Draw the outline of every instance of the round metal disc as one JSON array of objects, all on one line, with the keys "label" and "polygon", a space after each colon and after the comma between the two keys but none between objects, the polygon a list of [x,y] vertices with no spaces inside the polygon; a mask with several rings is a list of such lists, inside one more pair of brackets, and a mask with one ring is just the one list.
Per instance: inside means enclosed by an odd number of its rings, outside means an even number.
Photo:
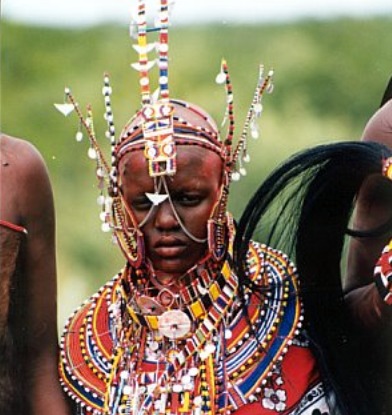
[{"label": "round metal disc", "polygon": [[191,329],[191,322],[188,316],[183,312],[179,310],[170,310],[165,312],[160,316],[158,318],[158,324],[159,332],[164,336],[170,339],[178,339],[183,337],[189,333]]},{"label": "round metal disc", "polygon": [[141,312],[141,313],[149,315],[158,315],[162,314],[165,310],[165,308],[157,301],[150,297],[146,296],[143,295],[138,298],[136,298],[136,302]]}]

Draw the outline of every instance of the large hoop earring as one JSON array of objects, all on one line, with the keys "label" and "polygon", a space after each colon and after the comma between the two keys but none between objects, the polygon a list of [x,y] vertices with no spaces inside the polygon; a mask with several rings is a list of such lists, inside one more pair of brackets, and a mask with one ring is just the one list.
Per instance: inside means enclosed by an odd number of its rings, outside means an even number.
[{"label": "large hoop earring", "polygon": [[118,196],[113,198],[112,212],[113,216],[114,233],[118,243],[123,253],[130,264],[132,266],[136,268],[140,266],[144,260],[145,255],[144,242],[144,238],[142,232],[135,226],[131,228],[128,226],[123,209],[123,202],[120,196]]},{"label": "large hoop earring", "polygon": [[210,219],[207,224],[208,243],[208,247],[209,251],[213,257],[217,261],[221,261],[225,257],[227,250],[227,226],[226,221],[222,222],[215,219]]}]

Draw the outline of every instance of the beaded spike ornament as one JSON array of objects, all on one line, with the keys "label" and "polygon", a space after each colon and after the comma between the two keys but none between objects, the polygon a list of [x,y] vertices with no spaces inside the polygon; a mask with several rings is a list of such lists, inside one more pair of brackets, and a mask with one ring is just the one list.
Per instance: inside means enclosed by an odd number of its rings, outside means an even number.
[{"label": "beaded spike ornament", "polygon": [[[136,31],[137,44],[132,45],[138,54],[138,61],[130,65],[139,72],[139,78],[142,109],[134,116],[141,118],[142,135],[138,140],[143,143],[150,176],[156,178],[175,175],[176,169],[176,130],[174,124],[174,109],[169,94],[168,54],[169,48],[168,39],[169,17],[170,13],[168,0],[161,0],[158,16],[154,27],[147,26],[146,1],[139,0],[136,21],[131,23],[131,36]],[[105,73],[103,92],[105,103],[105,117],[108,126],[106,136],[111,142],[111,162],[106,161],[95,134],[91,107],[87,107],[87,113],[85,117],[69,88],[65,88],[65,104],[54,104],[58,110],[66,116],[75,110],[79,119],[87,134],[90,144],[88,152],[89,157],[96,160],[97,166],[96,172],[101,193],[97,201],[102,207],[101,217],[103,231],[107,232],[112,230],[128,261],[137,267],[143,259],[143,238],[138,225],[134,222],[132,213],[124,205],[118,186],[118,164],[122,154],[122,147],[130,143],[122,134],[117,141],[111,102],[112,89],[109,80],[109,76]],[[226,61],[223,59],[216,81],[225,85],[227,99],[226,118],[228,122],[227,133],[224,139],[217,137],[220,154],[224,162],[223,182],[220,194],[208,225],[209,234],[208,238],[209,250],[219,260],[226,254],[227,237],[227,222],[226,218],[227,204],[230,183],[246,173],[243,163],[250,160],[247,147],[247,140],[249,135],[256,139],[259,135],[257,120],[262,112],[262,97],[265,92],[273,92],[272,69],[266,75],[261,65],[257,84],[251,104],[247,114],[243,130],[235,147],[233,144],[235,125],[232,87]],[[158,90],[152,93],[150,70],[158,65]],[[157,37],[156,42],[149,42],[147,38],[155,33]],[[80,142],[83,136],[82,131],[78,131],[75,138]],[[197,126],[191,126],[197,136],[200,132]],[[127,215],[134,223],[130,227],[126,220]],[[149,57],[153,53],[158,55],[153,58]]]}]

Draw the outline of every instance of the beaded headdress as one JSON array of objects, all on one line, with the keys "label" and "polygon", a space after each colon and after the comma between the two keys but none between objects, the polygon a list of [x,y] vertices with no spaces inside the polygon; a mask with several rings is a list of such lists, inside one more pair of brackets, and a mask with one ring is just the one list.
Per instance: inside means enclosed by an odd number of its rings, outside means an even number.
[{"label": "beaded headdress", "polygon": [[[130,209],[126,205],[119,190],[119,176],[118,171],[119,161],[126,152],[142,148],[148,164],[149,174],[154,179],[174,175],[176,171],[176,143],[201,145],[219,153],[224,164],[221,190],[208,224],[208,237],[209,251],[217,259],[223,259],[227,248],[227,202],[230,182],[247,173],[242,163],[250,160],[247,148],[247,139],[250,134],[254,138],[258,137],[257,121],[262,111],[261,101],[264,92],[273,92],[272,69],[266,75],[261,64],[253,98],[245,120],[244,127],[238,140],[234,146],[235,125],[233,107],[233,95],[231,82],[226,61],[222,60],[220,72],[216,78],[217,83],[225,84],[227,104],[225,118],[228,122],[226,137],[222,138],[208,115],[192,104],[170,99],[169,95],[168,58],[169,45],[168,40],[169,16],[170,12],[168,0],[160,0],[160,8],[154,28],[147,25],[145,0],[139,0],[136,21],[131,23],[131,37],[136,32],[137,43],[132,45],[138,54],[138,61],[130,65],[139,72],[139,79],[142,107],[125,127],[117,140],[111,104],[112,89],[109,80],[109,76],[105,73],[103,92],[105,103],[105,117],[108,126],[106,136],[111,142],[111,162],[107,161],[100,146],[95,133],[91,107],[87,107],[87,113],[85,117],[69,88],[65,89],[66,102],[62,104],[55,104],[56,108],[66,116],[75,109],[81,124],[86,131],[90,142],[89,157],[96,160],[97,166],[96,172],[101,192],[99,199],[102,209],[101,217],[103,231],[112,230],[128,261],[135,266],[139,266],[144,255],[143,237]],[[203,128],[189,123],[176,116],[175,111],[176,106],[185,106],[188,110],[201,114],[211,128]],[[158,89],[152,93],[150,72],[154,66],[158,66]],[[79,130],[75,138],[80,142],[84,134]],[[157,41],[150,42],[150,38],[155,32]],[[132,223],[130,227],[127,217]],[[158,54],[151,58],[152,53]]]}]

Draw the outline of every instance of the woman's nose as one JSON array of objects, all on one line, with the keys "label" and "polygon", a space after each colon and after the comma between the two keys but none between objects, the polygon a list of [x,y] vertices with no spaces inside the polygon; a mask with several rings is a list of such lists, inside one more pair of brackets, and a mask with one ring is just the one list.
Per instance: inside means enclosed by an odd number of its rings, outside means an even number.
[{"label": "woman's nose", "polygon": [[154,218],[154,223],[156,228],[164,230],[170,229],[174,229],[179,227],[179,223],[174,212],[174,208],[168,200],[167,200],[155,207],[155,211],[156,210]]}]

